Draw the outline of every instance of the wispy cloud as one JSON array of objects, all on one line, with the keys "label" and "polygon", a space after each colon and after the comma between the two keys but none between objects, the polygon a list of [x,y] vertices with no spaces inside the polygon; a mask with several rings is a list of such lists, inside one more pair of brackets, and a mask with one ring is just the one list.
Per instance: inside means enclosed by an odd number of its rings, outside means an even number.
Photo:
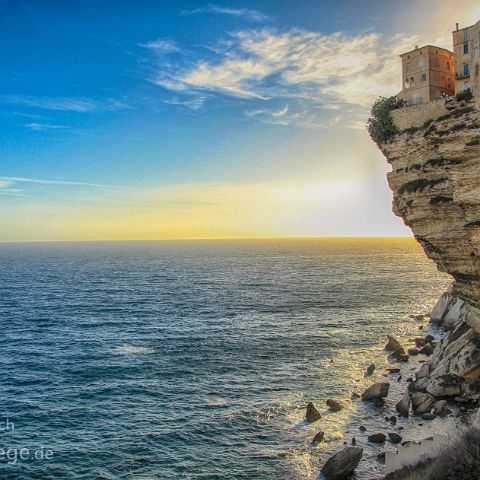
[{"label": "wispy cloud", "polygon": [[39,97],[20,95],[1,95],[0,102],[22,106],[31,107],[46,110],[83,113],[95,112],[105,110],[113,110],[126,107],[123,103],[115,100],[109,100],[100,102],[91,99],[67,97]]},{"label": "wispy cloud", "polygon": [[149,49],[155,53],[160,54],[166,54],[180,51],[179,47],[173,39],[167,38],[158,38],[158,39],[150,41],[143,43],[138,43],[138,46]]},{"label": "wispy cloud", "polygon": [[260,120],[264,123],[272,125],[293,126],[316,129],[319,128],[330,128],[338,125],[340,118],[339,114],[335,117],[323,120],[319,120],[318,115],[313,111],[309,111],[308,109],[298,110],[292,110],[288,105],[280,109],[257,109],[245,111],[245,115],[250,118],[255,118]]},{"label": "wispy cloud", "polygon": [[174,105],[183,106],[195,111],[199,110],[203,107],[207,97],[206,95],[196,95],[189,97],[185,98],[175,97],[168,99],[163,100],[163,103]]},{"label": "wispy cloud", "polygon": [[[257,99],[268,105],[269,101],[287,100],[297,103],[296,112],[288,111],[276,117],[271,107],[258,117],[264,119],[270,116],[270,121],[296,117],[302,122],[306,115],[316,115],[315,111],[327,111],[353,109],[364,112],[378,95],[391,95],[399,92],[399,63],[398,54],[415,44],[416,38],[397,35],[386,38],[377,33],[363,33],[351,36],[340,32],[327,35],[310,31],[295,29],[284,32],[268,28],[256,30],[245,30],[230,34],[228,41],[222,41],[222,49],[212,50],[215,58],[200,58],[184,68],[169,69],[163,66],[157,72],[153,82],[166,89],[189,95],[221,94],[246,99]],[[303,108],[307,110],[306,114],[301,114]]]},{"label": "wispy cloud", "polygon": [[244,8],[233,8],[221,6],[214,4],[210,4],[206,6],[190,10],[183,10],[182,15],[210,14],[220,14],[229,15],[237,17],[240,17],[252,22],[263,22],[269,20],[268,16],[258,11],[252,9]]},{"label": "wispy cloud", "polygon": [[9,186],[13,184],[20,183],[28,183],[48,185],[59,185],[82,186],[91,187],[106,188],[111,186],[104,184],[86,182],[70,181],[54,179],[43,179],[23,177],[7,176],[0,176],[0,188],[2,188],[2,185]]},{"label": "wispy cloud", "polygon": [[34,123],[32,123],[24,124],[24,127],[29,129],[33,131],[42,132],[50,130],[69,129],[69,127],[68,126],[45,123],[32,122]]}]

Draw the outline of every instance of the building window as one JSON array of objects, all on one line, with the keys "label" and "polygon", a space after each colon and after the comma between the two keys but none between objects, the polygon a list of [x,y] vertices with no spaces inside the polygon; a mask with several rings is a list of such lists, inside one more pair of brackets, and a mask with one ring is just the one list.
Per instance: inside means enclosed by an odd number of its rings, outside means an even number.
[{"label": "building window", "polygon": [[446,66],[447,70],[450,70],[450,63],[448,62],[446,62]]},{"label": "building window", "polygon": [[469,76],[469,64],[467,63],[463,65],[463,75],[465,76]]},{"label": "building window", "polygon": [[423,57],[421,59],[420,57],[418,64],[419,68],[422,68],[420,69],[424,68],[425,64],[425,61]]},{"label": "building window", "polygon": [[468,30],[466,29],[465,28],[463,32],[464,34],[464,42],[467,42],[468,40]]},{"label": "building window", "polygon": [[414,87],[415,85],[414,77],[410,77],[410,87]]},{"label": "building window", "polygon": [[414,94],[413,94],[411,102],[414,106],[415,105],[422,103],[422,98],[420,94],[416,93]]},{"label": "building window", "polygon": [[421,76],[421,80],[422,82],[426,82],[427,80],[427,74],[422,74]]},{"label": "building window", "polygon": [[468,54],[469,52],[469,47],[468,42],[464,42],[463,47],[463,52],[464,54]]}]

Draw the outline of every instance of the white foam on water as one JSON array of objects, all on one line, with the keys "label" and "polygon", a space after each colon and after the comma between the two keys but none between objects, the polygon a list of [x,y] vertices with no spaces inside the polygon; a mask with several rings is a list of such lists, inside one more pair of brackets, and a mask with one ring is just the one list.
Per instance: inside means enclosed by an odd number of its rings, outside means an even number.
[{"label": "white foam on water", "polygon": [[124,344],[119,346],[118,346],[113,349],[113,353],[119,355],[142,354],[148,354],[156,352],[153,348],[149,347],[136,346],[128,344]]}]

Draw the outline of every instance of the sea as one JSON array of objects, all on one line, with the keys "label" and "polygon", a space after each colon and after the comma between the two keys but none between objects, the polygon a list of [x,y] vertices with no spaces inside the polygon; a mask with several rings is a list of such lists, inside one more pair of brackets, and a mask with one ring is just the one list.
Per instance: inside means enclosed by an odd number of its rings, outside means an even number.
[{"label": "sea", "polygon": [[[385,356],[381,353],[387,333],[402,338],[417,334],[422,320],[412,316],[427,313],[452,280],[438,271],[413,239],[294,239],[189,241],[0,243],[0,323],[1,327],[0,384],[0,479],[218,479],[315,480],[326,455],[343,445],[357,420],[377,422],[369,408],[351,396],[369,383],[363,372],[374,361],[380,380]],[[308,425],[304,420],[306,405],[311,400],[324,415],[319,421]],[[375,464],[376,451],[367,449],[364,475],[381,471]],[[324,403],[327,398],[341,400],[346,407],[338,413],[329,412]],[[325,441],[315,447],[310,444],[314,433],[325,431]]]}]

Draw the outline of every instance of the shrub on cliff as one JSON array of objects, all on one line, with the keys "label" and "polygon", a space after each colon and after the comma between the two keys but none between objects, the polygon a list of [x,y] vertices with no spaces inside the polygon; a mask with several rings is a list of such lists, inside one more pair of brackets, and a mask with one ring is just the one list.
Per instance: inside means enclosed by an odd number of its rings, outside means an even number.
[{"label": "shrub on cliff", "polygon": [[456,94],[456,98],[458,101],[462,101],[463,100],[468,101],[472,99],[473,97],[473,95],[470,88]]},{"label": "shrub on cliff", "polygon": [[391,111],[402,107],[405,105],[405,101],[394,96],[390,97],[381,97],[376,100],[371,109],[370,117],[367,123],[367,129],[372,139],[379,147],[393,137],[397,133],[397,129],[394,124],[390,113]]}]

